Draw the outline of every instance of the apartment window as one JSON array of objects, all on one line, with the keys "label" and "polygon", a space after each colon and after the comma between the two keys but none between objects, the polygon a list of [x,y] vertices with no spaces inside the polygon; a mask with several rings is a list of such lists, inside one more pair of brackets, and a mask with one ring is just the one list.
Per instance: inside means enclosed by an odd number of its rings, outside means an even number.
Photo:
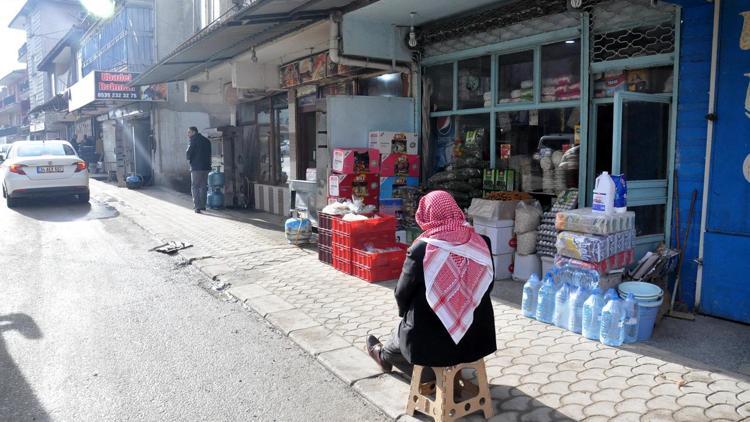
[{"label": "apartment window", "polygon": [[212,22],[221,16],[221,0],[199,0],[197,5],[198,11],[200,24],[200,28],[204,28]]}]

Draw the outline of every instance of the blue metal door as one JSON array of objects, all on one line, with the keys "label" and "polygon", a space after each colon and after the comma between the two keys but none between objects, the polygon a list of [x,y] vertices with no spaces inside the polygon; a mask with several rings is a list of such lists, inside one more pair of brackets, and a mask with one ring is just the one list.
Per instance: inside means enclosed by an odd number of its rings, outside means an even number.
[{"label": "blue metal door", "polygon": [[750,4],[745,0],[722,0],[721,5],[719,35],[719,45],[716,82],[716,116],[710,166],[710,179],[708,191],[706,232],[704,236],[704,265],[700,296],[700,307],[703,313],[750,323],[750,219],[750,85]]}]

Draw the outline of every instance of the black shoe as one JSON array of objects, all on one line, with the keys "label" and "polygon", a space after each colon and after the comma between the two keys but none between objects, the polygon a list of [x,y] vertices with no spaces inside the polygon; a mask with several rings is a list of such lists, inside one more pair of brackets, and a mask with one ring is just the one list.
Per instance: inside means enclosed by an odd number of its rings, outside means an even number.
[{"label": "black shoe", "polygon": [[195,209],[194,211],[195,213],[199,213],[200,215],[201,211],[200,209]]},{"label": "black shoe", "polygon": [[383,360],[381,356],[381,352],[383,347],[382,343],[375,337],[371,335],[369,335],[366,341],[366,350],[368,354],[381,368],[385,372],[391,372],[393,365]]}]

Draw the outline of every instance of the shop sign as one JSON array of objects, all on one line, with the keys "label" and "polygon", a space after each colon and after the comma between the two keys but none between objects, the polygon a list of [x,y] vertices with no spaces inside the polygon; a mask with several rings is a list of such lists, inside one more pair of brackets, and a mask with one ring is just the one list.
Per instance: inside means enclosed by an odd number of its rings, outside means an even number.
[{"label": "shop sign", "polygon": [[327,78],[349,74],[352,70],[350,66],[341,65],[331,62],[328,52],[322,52],[281,66],[279,68],[281,84],[281,88],[288,88],[307,83],[311,83],[321,81]]},{"label": "shop sign", "polygon": [[163,83],[140,86],[132,86],[128,85],[139,75],[135,73],[119,72],[93,71],[75,84],[70,89],[69,111],[73,111],[81,108],[97,100],[108,101],[167,101],[167,84]]}]

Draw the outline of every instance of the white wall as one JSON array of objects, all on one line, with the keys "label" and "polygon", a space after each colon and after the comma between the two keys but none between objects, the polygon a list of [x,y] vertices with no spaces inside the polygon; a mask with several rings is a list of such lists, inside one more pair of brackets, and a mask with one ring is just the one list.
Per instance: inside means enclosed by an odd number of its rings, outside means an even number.
[{"label": "white wall", "polygon": [[195,126],[200,130],[210,127],[210,118],[208,114],[203,112],[179,112],[164,108],[160,108],[153,113],[156,117],[154,129],[157,145],[154,159],[155,183],[159,185],[164,185],[177,190],[186,191],[189,187],[189,167],[185,153],[188,145],[187,132],[188,127]]}]

